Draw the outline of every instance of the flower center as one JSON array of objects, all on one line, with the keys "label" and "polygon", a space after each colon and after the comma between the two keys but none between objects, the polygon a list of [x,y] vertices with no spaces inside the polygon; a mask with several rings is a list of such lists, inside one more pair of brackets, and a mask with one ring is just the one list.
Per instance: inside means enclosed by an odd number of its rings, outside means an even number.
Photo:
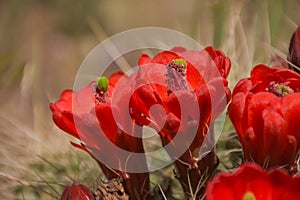
[{"label": "flower center", "polygon": [[106,77],[102,76],[103,77],[98,77],[96,81],[95,90],[94,92],[95,94],[96,103],[108,103],[110,101],[108,95],[107,91],[108,89],[108,84],[109,86],[108,79]]},{"label": "flower center", "polygon": [[243,200],[256,200],[256,199],[253,193],[252,192],[248,192],[244,195]]},{"label": "flower center", "polygon": [[183,59],[176,59],[167,64],[167,72],[166,76],[167,78],[166,83],[168,87],[168,94],[169,94],[176,91],[182,90],[186,90],[188,89],[188,85],[186,79],[186,61]]},{"label": "flower center", "polygon": [[294,92],[294,90],[290,87],[287,85],[290,83],[286,82],[288,83],[279,83],[271,82],[268,88],[266,88],[266,91],[273,93],[278,96],[281,97],[285,96],[286,95]]}]

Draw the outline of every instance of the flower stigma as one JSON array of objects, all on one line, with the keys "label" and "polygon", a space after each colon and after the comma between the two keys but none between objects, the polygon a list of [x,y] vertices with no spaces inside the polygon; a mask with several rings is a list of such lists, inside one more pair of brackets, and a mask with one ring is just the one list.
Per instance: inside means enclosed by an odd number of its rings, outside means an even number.
[{"label": "flower stigma", "polygon": [[252,192],[248,192],[244,195],[243,200],[256,200],[256,199],[253,193]]},{"label": "flower stigma", "polygon": [[108,89],[108,83],[109,85],[108,80],[105,76],[101,76],[103,77],[98,77],[96,81],[98,89],[101,91],[106,92]]},{"label": "flower stigma", "polygon": [[94,93],[95,93],[96,104],[97,103],[105,103],[109,102],[109,99],[107,91],[108,89],[109,84],[108,79],[104,76],[100,77],[99,76],[96,80],[96,84]]},{"label": "flower stigma", "polygon": [[273,80],[273,83],[272,81],[267,89],[266,87],[266,91],[270,92],[274,94],[279,97],[282,97],[286,95],[294,92],[294,90],[290,87],[287,85],[290,83],[275,83]]}]

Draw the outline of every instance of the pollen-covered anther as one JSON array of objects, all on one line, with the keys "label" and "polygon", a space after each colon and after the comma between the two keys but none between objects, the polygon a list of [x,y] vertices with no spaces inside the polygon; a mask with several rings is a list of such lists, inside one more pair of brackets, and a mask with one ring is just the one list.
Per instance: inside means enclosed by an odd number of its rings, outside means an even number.
[{"label": "pollen-covered anther", "polygon": [[277,83],[273,81],[273,83],[272,81],[267,89],[266,87],[266,91],[270,92],[274,94],[279,97],[282,97],[286,95],[294,92],[294,90],[290,87],[288,85],[289,83],[288,82],[284,83]]},{"label": "pollen-covered anther", "polygon": [[167,64],[167,72],[166,76],[167,78],[166,83],[168,87],[168,92],[169,94],[176,91],[182,90],[186,90],[188,89],[188,85],[186,79],[186,67],[187,65],[185,60],[183,59],[176,59]]}]

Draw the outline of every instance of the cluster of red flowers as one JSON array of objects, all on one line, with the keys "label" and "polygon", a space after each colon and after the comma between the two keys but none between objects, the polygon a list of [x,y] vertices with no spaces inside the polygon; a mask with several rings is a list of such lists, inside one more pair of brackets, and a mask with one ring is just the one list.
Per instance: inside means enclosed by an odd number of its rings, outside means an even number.
[{"label": "cluster of red flowers", "polygon": [[[297,72],[300,66],[300,28],[298,28],[291,40],[289,52],[290,69],[271,68],[262,64],[254,67],[249,78],[242,79],[235,87],[231,96],[226,79],[231,67],[230,59],[224,55],[222,51],[207,47],[201,51],[193,51],[178,47],[162,52],[151,58],[143,53],[138,62],[139,66],[138,72],[128,76],[121,72],[115,73],[107,79],[103,76],[77,92],[69,90],[63,92],[60,100],[50,105],[54,121],[58,127],[80,140],[80,144],[71,142],[76,147],[86,151],[98,162],[107,179],[121,178],[126,192],[131,199],[151,199],[149,172],[126,172],[126,168],[138,165],[147,168],[147,161],[145,156],[137,161],[131,160],[120,151],[110,148],[111,142],[120,149],[133,153],[145,153],[142,136],[142,126],[149,126],[157,132],[170,158],[174,158],[175,174],[181,185],[186,198],[201,198],[206,194],[206,199],[211,200],[225,199],[232,200],[287,199],[300,199],[300,177],[294,176],[297,171],[297,163],[296,159],[300,148],[300,127],[297,116],[300,116],[300,76]],[[214,149],[214,132],[213,125],[215,120],[225,109],[231,98],[228,114],[235,128],[241,142],[243,151],[243,164],[234,174],[222,174],[214,177],[219,161]],[[65,189],[61,199],[76,199],[89,200],[94,198],[84,185],[74,184]],[[251,162],[256,164],[247,164]]]}]

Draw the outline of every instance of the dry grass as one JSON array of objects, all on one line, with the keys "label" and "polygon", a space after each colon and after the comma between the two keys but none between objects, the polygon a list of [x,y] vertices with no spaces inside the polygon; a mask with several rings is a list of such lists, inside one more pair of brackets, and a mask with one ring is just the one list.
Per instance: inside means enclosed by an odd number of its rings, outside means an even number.
[{"label": "dry grass", "polygon": [[[210,45],[220,48],[231,58],[232,68],[229,79],[231,89],[240,78],[247,76],[252,66],[258,63],[270,64],[272,55],[279,52],[281,56],[285,57],[290,37],[300,19],[298,12],[300,8],[299,3],[295,0],[270,0],[260,1],[246,0],[242,1],[228,0],[199,1],[195,0],[181,1],[142,1],[132,0],[125,2],[117,0],[96,2],[92,1],[83,6],[78,1],[65,3],[58,1],[50,1],[53,3],[41,3],[42,1],[32,0],[25,4],[18,1],[11,1],[0,1],[0,104],[0,143],[1,147],[0,158],[0,199],[54,199],[58,197],[63,185],[71,181],[67,176],[92,186],[94,184],[88,178],[98,173],[95,162],[83,153],[72,150],[68,142],[69,138],[53,125],[48,107],[49,102],[57,99],[61,90],[72,87],[76,72],[82,60],[98,42],[106,37],[127,29],[143,26],[158,26],[170,28],[183,32],[200,42],[203,46]],[[225,166],[235,167],[230,161],[232,153],[238,152],[239,148],[233,147],[228,149],[227,141],[229,136],[224,134],[221,138],[218,150]],[[226,132],[230,132],[232,127],[228,121]],[[43,193],[42,190],[50,194]]]}]

